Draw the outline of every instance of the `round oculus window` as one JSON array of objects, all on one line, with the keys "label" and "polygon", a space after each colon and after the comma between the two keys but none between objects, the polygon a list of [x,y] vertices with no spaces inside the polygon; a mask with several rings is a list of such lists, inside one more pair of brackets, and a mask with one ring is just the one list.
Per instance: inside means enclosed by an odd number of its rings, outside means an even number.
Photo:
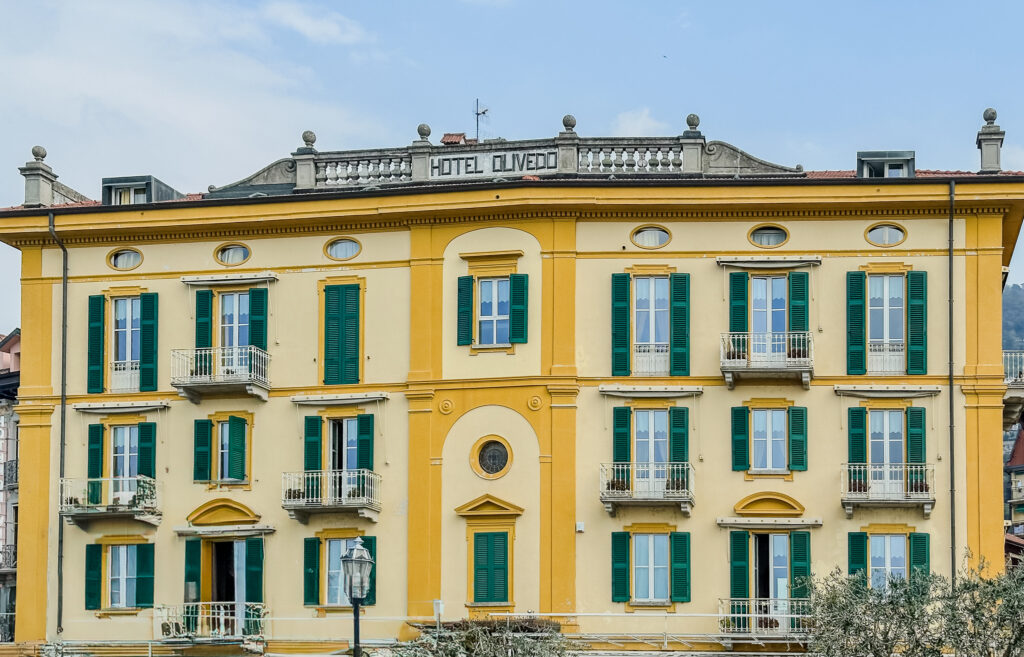
[{"label": "round oculus window", "polygon": [[119,270],[129,270],[134,268],[140,264],[142,259],[141,253],[131,249],[125,249],[117,251],[111,255],[110,262],[112,267]]},{"label": "round oculus window", "polygon": [[780,245],[787,240],[788,236],[787,232],[783,229],[778,227],[765,227],[754,230],[751,234],[751,239],[756,245],[764,247],[772,247]]},{"label": "round oculus window", "polygon": [[667,230],[654,226],[638,228],[632,235],[633,242],[638,246],[644,248],[658,248],[663,246],[669,242],[671,237]]},{"label": "round oculus window", "polygon": [[867,234],[867,238],[871,243],[882,246],[890,246],[902,242],[905,237],[905,232],[900,228],[894,225],[883,224],[874,227],[869,230]]},{"label": "round oculus window", "polygon": [[490,475],[494,475],[502,472],[508,464],[509,460],[509,455],[507,449],[503,443],[495,440],[490,440],[480,447],[478,454],[478,462],[481,470]]},{"label": "round oculus window", "polygon": [[342,238],[330,242],[327,247],[327,253],[329,257],[340,260],[346,260],[356,256],[361,251],[361,247],[359,243],[352,239]]},{"label": "round oculus window", "polygon": [[250,252],[248,248],[242,245],[236,244],[222,247],[216,252],[217,259],[221,264],[228,265],[240,264],[249,258]]}]

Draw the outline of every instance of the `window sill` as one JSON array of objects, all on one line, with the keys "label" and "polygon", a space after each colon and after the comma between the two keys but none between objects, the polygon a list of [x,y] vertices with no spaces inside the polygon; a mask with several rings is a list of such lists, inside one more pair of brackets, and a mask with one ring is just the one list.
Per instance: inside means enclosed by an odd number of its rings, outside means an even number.
[{"label": "window sill", "polygon": [[468,611],[469,619],[490,619],[490,614],[495,613],[512,613],[516,604],[513,602],[467,602],[465,605]]},{"label": "window sill", "polygon": [[488,345],[474,344],[470,346],[470,355],[476,355],[482,353],[498,353],[515,354],[515,344],[500,344]]},{"label": "window sill", "polygon": [[217,481],[199,482],[196,483],[207,483],[207,490],[224,489],[229,489],[251,490],[251,482],[247,480],[243,481],[233,480],[215,480]]},{"label": "window sill", "polygon": [[641,611],[662,610],[671,613],[675,611],[675,603],[668,600],[632,600],[624,605],[627,613],[639,610]]},{"label": "window sill", "polygon": [[786,469],[779,470],[773,469],[759,469],[751,468],[746,471],[744,475],[745,480],[752,480],[756,478],[783,479],[782,480],[793,481],[793,471]]},{"label": "window sill", "polygon": [[[353,609],[351,605],[346,606],[338,605],[321,605],[315,607],[317,617],[325,617],[330,614],[339,614],[344,613],[351,614]],[[365,605],[360,605],[360,614],[363,615],[366,613],[367,609]]]},{"label": "window sill", "polygon": [[106,618],[120,616],[136,616],[143,609],[139,607],[119,607],[117,608],[106,608],[95,611],[95,616],[98,618]]}]

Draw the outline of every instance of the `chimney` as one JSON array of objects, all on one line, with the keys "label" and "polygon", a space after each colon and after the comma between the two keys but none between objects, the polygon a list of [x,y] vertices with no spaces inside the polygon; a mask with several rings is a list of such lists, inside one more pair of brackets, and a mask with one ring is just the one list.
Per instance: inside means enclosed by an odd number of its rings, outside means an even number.
[{"label": "chimney", "polygon": [[38,207],[52,205],[54,197],[53,192],[54,185],[58,176],[54,174],[52,168],[43,162],[47,154],[45,148],[37,145],[31,149],[34,161],[27,162],[24,166],[19,168],[19,172],[25,177],[25,197],[23,205],[27,207]]},{"label": "chimney", "polygon": [[997,173],[1001,170],[1000,153],[1005,133],[995,122],[998,113],[992,108],[987,108],[982,115],[987,124],[982,126],[977,135],[976,144],[981,153],[981,164],[980,173]]}]

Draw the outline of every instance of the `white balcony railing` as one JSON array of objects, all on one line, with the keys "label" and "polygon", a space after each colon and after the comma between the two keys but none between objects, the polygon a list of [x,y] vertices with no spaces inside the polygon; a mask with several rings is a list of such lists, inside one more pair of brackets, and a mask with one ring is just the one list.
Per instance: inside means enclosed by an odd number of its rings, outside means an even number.
[{"label": "white balcony railing", "polygon": [[234,602],[196,602],[177,605],[158,605],[154,611],[155,633],[163,639],[182,638],[236,638],[261,637],[265,631],[265,618],[267,610],[263,603]]},{"label": "white balcony railing", "polygon": [[770,370],[784,369],[799,370],[810,369],[813,365],[813,335],[807,331],[789,331],[774,333],[739,332],[722,333],[720,351],[722,368],[738,370],[748,369],[753,370],[761,369]]},{"label": "white balcony railing", "polygon": [[0,546],[0,570],[14,570],[17,566],[17,546],[13,544]]},{"label": "white balcony railing", "polygon": [[844,500],[881,501],[925,501],[934,500],[934,464],[845,464],[842,469],[841,482],[841,493]]},{"label": "white balcony railing", "polygon": [[869,341],[867,347],[867,371],[871,374],[902,374],[906,372],[905,345],[901,342],[875,342]]},{"label": "white balcony railing", "polygon": [[282,473],[282,505],[286,508],[297,508],[306,509],[318,507],[334,508],[355,507],[367,507],[379,511],[381,507],[380,498],[381,475],[367,469],[344,470],[312,471]]},{"label": "white balcony railing", "polygon": [[178,386],[231,383],[254,384],[269,388],[268,374],[269,354],[262,349],[249,345],[249,346],[190,349],[176,349],[171,352],[172,362],[171,385]]},{"label": "white balcony railing", "polygon": [[634,344],[633,351],[633,365],[632,374],[638,376],[668,376],[670,369],[669,344]]},{"label": "white balcony railing", "polygon": [[130,361],[114,361],[110,363],[110,382],[109,386],[111,392],[138,392],[140,387],[139,368],[140,364],[138,360]]},{"label": "white balcony railing", "polygon": [[1024,382],[1024,351],[1003,351],[1004,380],[1007,384],[1014,383],[1020,384]]},{"label": "white balcony railing", "polygon": [[693,500],[693,468],[689,463],[672,462],[668,463],[601,463],[600,474],[600,496],[603,501],[626,500],[667,500],[672,501]]},{"label": "white balcony railing", "polygon": [[65,478],[60,480],[60,512],[64,514],[110,512],[128,512],[155,513],[159,510],[158,482],[154,479],[144,476],[134,477],[92,478]]},{"label": "white balcony railing", "polygon": [[809,630],[811,622],[811,601],[805,598],[730,598],[719,600],[720,630],[726,634],[772,634],[776,635],[803,634]]}]

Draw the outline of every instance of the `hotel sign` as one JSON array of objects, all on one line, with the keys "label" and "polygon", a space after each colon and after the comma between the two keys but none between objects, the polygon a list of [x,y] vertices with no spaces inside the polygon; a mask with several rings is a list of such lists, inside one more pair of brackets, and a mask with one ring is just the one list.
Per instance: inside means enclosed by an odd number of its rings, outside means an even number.
[{"label": "hotel sign", "polygon": [[429,175],[430,179],[445,179],[469,177],[490,177],[532,175],[555,172],[558,167],[558,156],[557,149],[541,149],[537,150],[498,151],[460,154],[431,156],[430,160]]}]

